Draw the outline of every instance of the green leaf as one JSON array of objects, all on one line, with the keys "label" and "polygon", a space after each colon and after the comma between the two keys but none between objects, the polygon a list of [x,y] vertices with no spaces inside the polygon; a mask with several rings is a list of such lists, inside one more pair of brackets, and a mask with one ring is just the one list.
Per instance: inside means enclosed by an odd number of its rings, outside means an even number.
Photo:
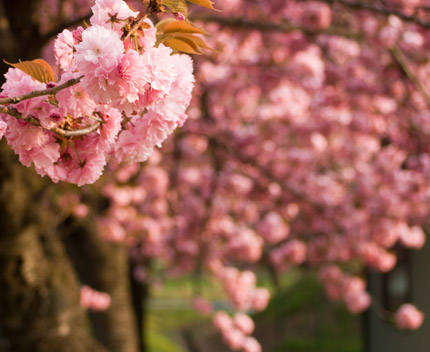
[{"label": "green leaf", "polygon": [[4,60],[5,63],[24,72],[28,74],[35,79],[43,83],[47,83],[53,81],[55,82],[55,75],[50,65],[45,61],[41,59],[36,59],[31,61],[24,61],[16,63],[10,63]]}]

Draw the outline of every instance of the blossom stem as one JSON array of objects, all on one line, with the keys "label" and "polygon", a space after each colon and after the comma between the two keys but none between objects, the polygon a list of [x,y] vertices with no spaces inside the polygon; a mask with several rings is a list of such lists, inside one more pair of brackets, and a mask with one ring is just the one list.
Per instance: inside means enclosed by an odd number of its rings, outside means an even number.
[{"label": "blossom stem", "polygon": [[128,39],[140,26],[144,20],[148,17],[148,14],[145,14],[139,18],[133,25],[130,30],[129,30],[125,36],[124,37],[125,32],[123,35],[121,39],[124,41]]}]

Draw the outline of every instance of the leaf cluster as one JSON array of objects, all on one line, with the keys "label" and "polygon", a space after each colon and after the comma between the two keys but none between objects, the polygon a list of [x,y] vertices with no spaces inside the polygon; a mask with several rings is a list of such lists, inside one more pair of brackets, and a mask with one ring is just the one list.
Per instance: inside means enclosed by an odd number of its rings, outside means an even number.
[{"label": "leaf cluster", "polygon": [[182,14],[186,20],[182,21],[171,18],[163,20],[157,24],[157,41],[171,48],[175,51],[190,54],[202,54],[204,50],[211,50],[201,36],[207,34],[204,30],[195,26],[187,20],[188,12],[188,2],[213,10],[216,10],[213,6],[213,2],[209,0],[158,0],[159,4],[167,8],[174,14]]}]

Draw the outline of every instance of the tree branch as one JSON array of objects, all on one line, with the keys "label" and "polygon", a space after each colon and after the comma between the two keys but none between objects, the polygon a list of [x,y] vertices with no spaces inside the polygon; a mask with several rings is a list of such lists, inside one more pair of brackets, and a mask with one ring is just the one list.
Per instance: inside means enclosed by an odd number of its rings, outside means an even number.
[{"label": "tree branch", "polygon": [[47,43],[51,38],[55,37],[64,30],[68,28],[76,26],[82,24],[86,21],[90,21],[89,20],[91,16],[91,12],[85,16],[73,20],[65,23],[64,22],[44,35],[42,39],[43,43]]},{"label": "tree branch", "polygon": [[0,104],[4,105],[5,104],[16,104],[24,100],[29,99],[36,97],[48,95],[54,95],[58,92],[64,89],[74,85],[80,82],[80,81],[83,76],[74,79],[72,79],[60,85],[54,87],[42,90],[34,91],[19,96],[8,98],[0,98]]},{"label": "tree branch", "polygon": [[[74,137],[79,137],[84,136],[93,132],[97,130],[101,125],[101,123],[96,123],[98,124],[91,125],[85,128],[74,130],[66,130],[56,127],[49,130],[63,137],[71,138]],[[39,120],[33,116],[29,115],[25,117],[20,113],[17,109],[10,106],[2,106],[0,109],[0,114],[7,114],[16,118],[27,122],[33,125],[38,127],[42,127]]]},{"label": "tree branch", "polygon": [[135,21],[131,28],[128,32],[123,34],[121,39],[124,41],[128,39],[141,25],[144,20],[148,17],[148,13],[145,14]]},{"label": "tree branch", "polygon": [[305,34],[314,36],[323,34],[330,35],[334,35],[348,38],[358,40],[361,38],[361,34],[346,31],[336,28],[331,27],[326,29],[316,30],[292,24],[286,21],[278,23],[274,23],[267,21],[246,20],[241,18],[223,17],[214,15],[198,14],[191,16],[191,20],[197,20],[205,22],[215,22],[223,26],[224,26],[242,29],[253,29],[263,31],[274,32],[289,33],[293,31],[298,30]]},{"label": "tree branch", "polygon": [[41,127],[40,121],[36,118],[30,115],[26,117],[24,117],[17,109],[10,106],[1,106],[0,109],[0,114],[7,114],[16,118],[27,122],[35,126]]},{"label": "tree branch", "polygon": [[402,51],[396,43],[390,50],[391,54],[395,60],[399,65],[406,76],[411,82],[422,96],[426,102],[428,108],[430,109],[430,95],[426,91],[424,87],[420,81],[413,72],[410,66],[406,57]]},{"label": "tree branch", "polygon": [[[334,0],[317,0],[332,5],[339,4],[346,7],[357,10],[365,10],[387,16],[393,15],[398,17],[404,21],[414,23],[419,25],[425,28],[430,28],[430,21],[423,20],[416,16],[412,15],[408,15],[401,11],[393,9],[391,9],[376,3],[376,5],[374,1],[367,2],[367,1]],[[305,2],[308,0],[301,0],[300,1]]]}]

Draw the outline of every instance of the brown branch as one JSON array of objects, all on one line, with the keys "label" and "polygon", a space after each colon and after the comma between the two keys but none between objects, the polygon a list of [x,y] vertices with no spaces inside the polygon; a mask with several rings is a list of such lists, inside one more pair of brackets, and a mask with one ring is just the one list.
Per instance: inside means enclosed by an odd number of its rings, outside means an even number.
[{"label": "brown branch", "polygon": [[191,20],[197,20],[205,22],[215,22],[223,26],[242,29],[253,29],[262,31],[273,32],[289,33],[297,30],[302,32],[305,34],[313,36],[322,34],[339,36],[357,40],[361,39],[362,36],[358,33],[350,32],[331,27],[330,28],[317,30],[308,28],[290,23],[286,21],[275,23],[268,21],[246,20],[241,18],[227,17],[223,17],[214,15],[198,14],[191,16]]},{"label": "brown branch", "polygon": [[74,79],[72,79],[60,85],[50,88],[42,90],[33,91],[19,96],[8,98],[0,98],[0,104],[4,105],[5,104],[16,104],[24,100],[47,95],[54,95],[58,92],[64,89],[74,85],[80,82],[80,81],[83,76]]},{"label": "brown branch", "polygon": [[80,129],[76,130],[64,130],[59,128],[55,128],[51,129],[51,131],[62,136],[63,137],[68,137],[70,138],[75,137],[79,137],[87,135],[97,130],[101,125],[100,123],[96,123],[98,124],[91,125],[85,128]]},{"label": "brown branch", "polygon": [[[383,15],[388,16],[393,15],[398,17],[404,21],[414,23],[419,25],[425,28],[430,28],[430,21],[426,21],[419,18],[413,15],[408,15],[401,11],[393,9],[388,8],[379,4],[375,4],[374,1],[366,2],[368,1],[361,1],[339,0],[317,0],[332,5],[339,4],[345,7],[357,10],[364,10]],[[304,2],[308,0],[306,0],[299,0]]]},{"label": "brown branch", "polygon": [[[320,212],[324,212],[326,207],[322,204],[309,199],[306,193],[287,183],[283,180],[277,177],[269,170],[263,166],[257,163],[255,158],[242,153],[240,150],[227,141],[225,136],[230,134],[226,131],[223,137],[218,136],[217,138],[218,140],[216,145],[218,148],[234,158],[240,163],[248,165],[257,169],[262,176],[269,180],[278,184],[282,189],[284,191],[290,194],[294,197],[299,201],[304,201],[315,209]],[[214,139],[216,137],[207,136],[209,140]],[[233,137],[227,140],[233,140]]]},{"label": "brown branch", "polygon": [[[93,132],[97,130],[101,125],[100,123],[97,124],[88,126],[88,127],[76,130],[66,130],[56,127],[49,130],[63,137],[70,138],[75,137],[79,137],[84,136]],[[25,117],[20,113],[17,109],[10,106],[0,106],[0,114],[7,114],[16,118],[27,122],[33,125],[38,127],[42,127],[39,120],[33,116],[29,115]]]},{"label": "brown branch", "polygon": [[428,108],[430,109],[430,95],[426,91],[424,87],[420,81],[413,72],[406,57],[400,48],[396,43],[391,49],[390,47],[390,52],[395,60],[399,65],[406,76],[411,82],[422,96],[426,102]]},{"label": "brown branch", "polygon": [[43,35],[42,40],[43,43],[47,43],[48,41],[54,37],[55,37],[64,30],[68,28],[77,26],[82,24],[89,20],[91,16],[91,13],[88,14],[82,17],[72,20],[68,22],[64,22],[60,23],[57,27],[51,30],[47,33]]},{"label": "brown branch", "polygon": [[27,122],[35,126],[41,127],[40,121],[36,118],[30,115],[26,117],[23,116],[17,109],[10,106],[0,106],[0,114],[7,114],[16,118]]},{"label": "brown branch", "polygon": [[131,28],[128,32],[123,34],[121,38],[124,41],[128,39],[141,25],[144,20],[148,17],[148,14],[146,13],[138,19],[134,23]]}]

